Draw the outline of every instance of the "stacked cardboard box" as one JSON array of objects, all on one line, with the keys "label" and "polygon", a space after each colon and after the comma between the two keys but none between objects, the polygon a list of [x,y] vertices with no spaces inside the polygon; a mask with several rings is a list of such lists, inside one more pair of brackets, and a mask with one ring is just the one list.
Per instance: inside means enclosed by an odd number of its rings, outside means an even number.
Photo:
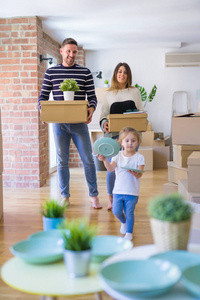
[{"label": "stacked cardboard box", "polygon": [[0,220],[3,214],[3,186],[2,181],[3,165],[3,153],[2,140],[1,125],[1,111],[0,114]]},{"label": "stacked cardboard box", "polygon": [[[200,123],[200,114],[188,114],[190,115],[177,116],[172,118],[172,132],[173,154],[173,162],[168,161],[168,181],[172,183],[175,191],[176,186],[173,185],[176,184],[177,186],[177,192],[182,192],[187,199],[191,198],[185,191],[196,193],[194,192],[198,191],[193,188],[197,186],[193,181],[195,175],[199,183],[200,181],[200,162],[199,164],[199,169],[197,165],[198,157],[198,151],[200,151],[200,133],[199,129]],[[188,181],[189,168],[190,170],[190,178],[189,191],[188,188],[188,184],[182,184]],[[163,188],[163,191],[167,192],[167,187],[166,184]],[[172,186],[172,184],[169,189],[169,193]],[[192,157],[189,159],[190,155]],[[199,178],[198,175],[198,171],[199,173]]]},{"label": "stacked cardboard box", "polygon": [[169,160],[170,152],[170,147],[166,145],[167,142],[169,138],[169,136],[165,137],[164,138],[163,133],[157,133],[152,130],[152,128],[150,128],[150,130],[145,131],[147,132],[142,132],[142,141],[140,146],[140,150],[143,147],[151,147],[153,151],[153,162],[152,169],[167,168],[167,161]]}]

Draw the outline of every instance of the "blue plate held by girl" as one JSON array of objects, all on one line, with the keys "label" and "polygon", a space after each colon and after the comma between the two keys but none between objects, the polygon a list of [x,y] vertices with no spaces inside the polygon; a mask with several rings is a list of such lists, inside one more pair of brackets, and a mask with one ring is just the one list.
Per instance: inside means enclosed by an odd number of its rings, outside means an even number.
[{"label": "blue plate held by girl", "polygon": [[103,137],[95,141],[93,145],[94,150],[96,154],[102,155],[106,157],[112,157],[116,155],[117,155],[120,150],[120,146],[118,142],[115,140],[111,138],[107,137]]}]

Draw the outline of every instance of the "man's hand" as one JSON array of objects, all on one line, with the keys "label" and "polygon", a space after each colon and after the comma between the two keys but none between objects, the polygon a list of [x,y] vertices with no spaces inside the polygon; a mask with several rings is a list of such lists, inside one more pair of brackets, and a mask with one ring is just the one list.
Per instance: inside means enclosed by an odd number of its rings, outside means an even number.
[{"label": "man's hand", "polygon": [[92,117],[94,112],[94,108],[90,107],[89,109],[88,107],[88,118],[87,122],[84,123],[88,124],[92,121]]}]

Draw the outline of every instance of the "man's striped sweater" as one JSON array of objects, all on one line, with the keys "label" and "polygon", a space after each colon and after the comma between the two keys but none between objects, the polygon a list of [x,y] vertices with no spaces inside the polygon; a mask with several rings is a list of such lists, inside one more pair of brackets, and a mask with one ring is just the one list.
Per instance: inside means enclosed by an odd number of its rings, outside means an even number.
[{"label": "man's striped sweater", "polygon": [[45,73],[43,82],[40,96],[38,101],[39,103],[39,108],[41,108],[40,101],[49,100],[49,95],[52,90],[54,100],[60,100],[58,101],[64,100],[63,93],[59,88],[61,82],[65,79],[75,79],[80,89],[80,91],[75,92],[74,100],[88,100],[89,106],[95,109],[97,105],[97,101],[94,84],[93,77],[90,70],[87,68],[77,64],[75,64],[71,67],[65,67],[61,64],[57,65],[57,66],[47,69],[46,73]]}]

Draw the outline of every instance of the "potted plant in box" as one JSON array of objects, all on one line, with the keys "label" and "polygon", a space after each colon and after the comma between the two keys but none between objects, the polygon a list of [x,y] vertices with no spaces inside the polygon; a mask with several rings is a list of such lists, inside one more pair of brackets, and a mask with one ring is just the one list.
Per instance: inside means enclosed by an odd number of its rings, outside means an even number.
[{"label": "potted plant in box", "polygon": [[68,276],[72,278],[84,276],[88,275],[89,269],[89,265],[91,257],[91,247],[92,241],[97,232],[97,227],[94,225],[89,225],[85,219],[75,219],[70,221],[67,220],[63,221],[59,228],[62,229],[62,235],[64,242],[64,261],[67,268]]},{"label": "potted plant in box", "polygon": [[65,219],[64,217],[64,213],[66,209],[67,205],[67,204],[60,205],[55,199],[47,199],[45,203],[43,205],[40,211],[43,216],[43,228],[46,232],[46,230],[56,229],[61,222]]},{"label": "potted plant in box", "polygon": [[63,91],[64,96],[64,100],[74,100],[74,93],[75,91],[79,91],[80,89],[76,81],[77,80],[71,79],[65,79],[60,85],[59,87],[61,91]]},{"label": "potted plant in box", "polygon": [[151,218],[150,221],[153,237],[155,243],[159,252],[163,252],[177,249],[181,249],[185,250],[187,247],[189,237],[191,221],[193,210],[190,204],[185,201],[184,197],[180,194],[176,193],[171,194],[158,196],[150,201],[148,205],[148,213]]}]

